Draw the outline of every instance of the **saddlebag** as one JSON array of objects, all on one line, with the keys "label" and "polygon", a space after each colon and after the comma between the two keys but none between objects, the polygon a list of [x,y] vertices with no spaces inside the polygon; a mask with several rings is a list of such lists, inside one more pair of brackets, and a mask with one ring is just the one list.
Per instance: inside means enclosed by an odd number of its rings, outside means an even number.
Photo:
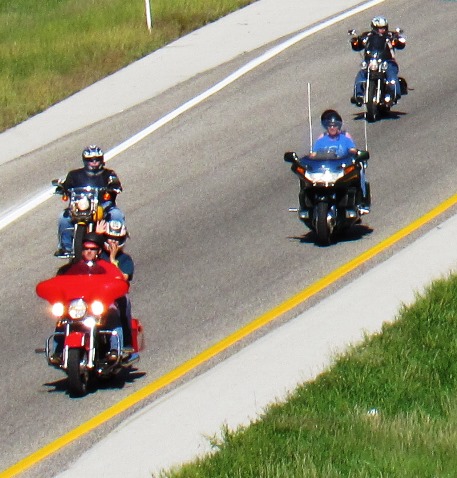
[{"label": "saddlebag", "polygon": [[401,95],[407,95],[408,93],[408,88],[407,83],[405,79],[401,77],[399,77],[399,79]]}]

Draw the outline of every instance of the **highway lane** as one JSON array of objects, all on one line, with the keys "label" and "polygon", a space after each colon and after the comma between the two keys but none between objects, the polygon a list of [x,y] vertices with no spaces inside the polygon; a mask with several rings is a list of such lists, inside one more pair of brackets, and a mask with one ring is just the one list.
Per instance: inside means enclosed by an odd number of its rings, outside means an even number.
[{"label": "highway lane", "polygon": [[[47,367],[43,359],[33,353],[53,326],[44,313],[46,307],[34,295],[34,284],[52,274],[59,263],[53,259],[55,220],[61,206],[57,198],[2,231],[2,309],[0,316],[3,344],[1,352],[2,400],[0,407],[4,433],[0,443],[1,469],[6,467],[181,363],[404,226],[454,193],[453,179],[456,173],[448,135],[456,126],[454,81],[456,66],[436,51],[452,51],[457,35],[452,27],[453,2],[436,1],[432,12],[428,1],[390,1],[372,11],[382,11],[394,25],[402,25],[408,37],[408,48],[398,55],[402,73],[415,90],[398,105],[399,118],[383,121],[367,128],[371,158],[369,172],[374,199],[373,212],[355,234],[329,248],[316,248],[295,216],[287,213],[287,207],[296,205],[297,182],[281,158],[285,150],[294,149],[303,152],[308,146],[306,116],[306,83],[312,83],[312,102],[316,131],[319,112],[328,106],[339,109],[356,141],[363,145],[363,125],[348,102],[359,58],[348,47],[346,32],[348,28],[364,29],[372,15],[368,12],[345,21],[300,43],[108,163],[120,174],[126,191],[118,200],[125,212],[132,235],[128,248],[136,260],[137,272],[132,292],[135,313],[145,322],[148,346],[139,365],[137,378],[120,389],[105,388],[80,400],[71,399],[65,394],[62,374]],[[2,177],[14,177],[27,165],[35,169],[19,186],[28,192],[28,180],[38,188],[51,178],[79,165],[79,150],[93,137],[107,149],[189,97],[243,63],[244,58],[202,76],[135,109],[65,139],[1,169]],[[439,70],[441,79],[435,90],[433,79]]]}]

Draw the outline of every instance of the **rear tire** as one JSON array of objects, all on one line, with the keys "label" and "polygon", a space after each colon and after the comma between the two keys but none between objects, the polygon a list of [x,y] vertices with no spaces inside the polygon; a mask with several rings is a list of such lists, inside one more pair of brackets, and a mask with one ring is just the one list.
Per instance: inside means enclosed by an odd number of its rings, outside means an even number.
[{"label": "rear tire", "polygon": [[73,394],[80,396],[86,395],[89,387],[89,372],[84,366],[87,361],[87,353],[82,349],[75,349],[69,349],[68,354],[67,369],[69,389]]},{"label": "rear tire", "polygon": [[324,246],[328,246],[330,243],[330,232],[327,220],[328,211],[329,207],[327,202],[320,202],[317,206],[317,210],[316,227],[317,241],[319,245]]}]

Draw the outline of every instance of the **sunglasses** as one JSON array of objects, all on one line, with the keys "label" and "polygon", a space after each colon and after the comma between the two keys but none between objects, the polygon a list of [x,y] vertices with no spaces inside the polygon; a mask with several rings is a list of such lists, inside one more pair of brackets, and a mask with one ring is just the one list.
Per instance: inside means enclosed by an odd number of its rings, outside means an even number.
[{"label": "sunglasses", "polygon": [[98,251],[99,249],[100,248],[88,247],[83,247],[83,250],[85,250]]}]

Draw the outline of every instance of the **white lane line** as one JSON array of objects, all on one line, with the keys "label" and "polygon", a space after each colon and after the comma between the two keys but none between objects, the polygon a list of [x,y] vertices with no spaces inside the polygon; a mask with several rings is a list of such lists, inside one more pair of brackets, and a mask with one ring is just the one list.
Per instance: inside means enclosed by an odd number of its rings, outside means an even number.
[{"label": "white lane line", "polygon": [[[385,1],[386,0],[372,0],[364,4],[358,6],[304,31],[294,36],[247,63],[247,64],[236,71],[204,92],[190,100],[141,131],[104,154],[106,162],[122,153],[174,119],[196,106],[223,89],[254,69],[273,58],[302,40],[322,30],[339,22]],[[0,217],[0,231],[13,222],[51,198],[54,188],[42,192],[33,198],[27,201],[20,206]]]},{"label": "white lane line", "polygon": [[1,230],[13,222],[26,214],[43,203],[52,196],[55,188],[49,188],[28,200],[24,202],[19,206],[14,207],[8,212],[3,214],[0,218],[0,230]]}]

